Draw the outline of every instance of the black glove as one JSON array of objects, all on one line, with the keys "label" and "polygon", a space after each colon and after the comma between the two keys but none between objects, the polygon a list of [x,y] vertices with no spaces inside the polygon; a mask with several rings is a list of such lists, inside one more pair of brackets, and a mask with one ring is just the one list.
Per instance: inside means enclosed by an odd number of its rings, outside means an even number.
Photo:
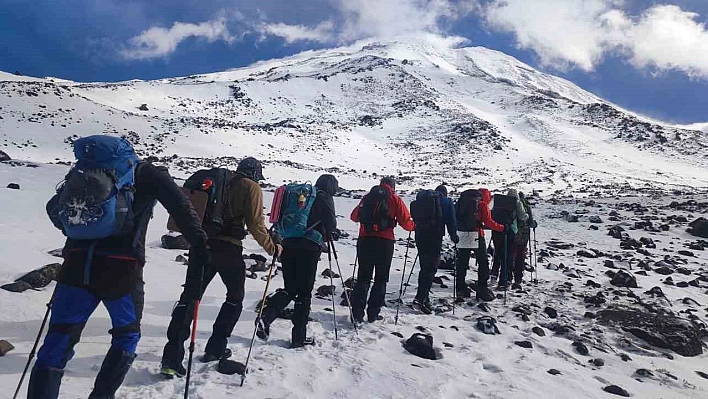
[{"label": "black glove", "polygon": [[269,230],[269,234],[274,244],[282,244],[282,238],[278,232],[274,229]]},{"label": "black glove", "polygon": [[458,244],[460,240],[458,235],[455,233],[450,234],[450,236],[451,241],[455,244]]},{"label": "black glove", "polygon": [[505,226],[504,224],[504,230],[503,232],[505,235],[509,233],[511,229],[511,225],[510,224],[506,224]]},{"label": "black glove", "polygon": [[211,263],[211,254],[208,248],[204,245],[198,245],[200,246],[195,246],[190,249],[189,258],[189,262],[191,266],[196,267],[208,267]]}]

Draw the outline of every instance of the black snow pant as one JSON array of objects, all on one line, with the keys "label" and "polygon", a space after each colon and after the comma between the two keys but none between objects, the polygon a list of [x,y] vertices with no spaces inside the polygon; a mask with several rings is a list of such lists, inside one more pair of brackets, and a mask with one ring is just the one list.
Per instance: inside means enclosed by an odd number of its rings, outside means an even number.
[{"label": "black snow pant", "polygon": [[174,366],[181,363],[185,355],[184,342],[189,338],[194,311],[195,300],[202,295],[217,273],[227,288],[226,299],[222,306],[213,326],[213,333],[206,345],[205,352],[217,356],[221,356],[227,347],[228,340],[241,314],[245,291],[245,264],[242,256],[243,248],[227,241],[212,239],[209,244],[212,259],[211,264],[205,267],[203,285],[199,286],[200,275],[202,266],[191,263],[188,267],[184,290],[172,313],[172,318],[167,331],[168,342],[164,348],[163,357],[163,366]]},{"label": "black snow pant", "polygon": [[[359,237],[357,244],[357,254],[359,262],[359,267],[357,275],[357,281],[352,294],[352,307],[353,317],[358,320],[362,320],[367,303],[367,296],[369,297],[368,302],[367,314],[370,320],[375,320],[378,316],[381,309],[385,304],[386,285],[388,281],[394,250],[395,241],[376,237]],[[373,276],[374,283],[369,296],[369,289]]]},{"label": "black snow pant", "polygon": [[457,280],[457,290],[466,290],[466,275],[472,253],[474,252],[478,269],[477,282],[477,293],[483,292],[488,288],[489,268],[489,262],[487,254],[486,242],[485,237],[479,237],[478,241],[479,245],[477,249],[458,249],[458,262],[456,266]]},{"label": "black snow pant", "polygon": [[440,251],[432,251],[430,252],[421,250],[419,246],[418,255],[421,269],[420,270],[418,278],[418,287],[415,299],[422,302],[425,302],[429,300],[429,295],[433,282],[434,277],[437,272],[440,262]]},{"label": "black snow pant", "polygon": [[292,336],[294,341],[303,341],[306,337],[306,328],[310,314],[312,293],[316,277],[317,268],[321,252],[307,249],[285,247],[281,256],[282,269],[285,289],[278,291],[268,299],[267,304],[264,308],[262,317],[267,324],[271,324],[290,303],[294,300],[294,311],[291,319],[293,324]]},{"label": "black snow pant", "polygon": [[[501,286],[511,281],[512,277],[511,273],[513,262],[513,254],[515,247],[515,235],[512,230],[505,234],[500,232],[492,232],[492,237],[494,245],[494,259],[492,271],[492,275],[499,277],[499,285]],[[502,281],[506,278],[507,281]]]}]

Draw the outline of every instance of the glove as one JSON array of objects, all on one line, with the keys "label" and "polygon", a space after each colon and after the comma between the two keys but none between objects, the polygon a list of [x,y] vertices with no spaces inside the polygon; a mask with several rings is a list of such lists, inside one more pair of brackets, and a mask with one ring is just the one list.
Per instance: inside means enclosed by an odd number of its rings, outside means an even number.
[{"label": "glove", "polygon": [[460,240],[458,235],[455,233],[449,235],[451,240],[454,244],[458,244]]},{"label": "glove", "polygon": [[278,232],[274,229],[269,230],[269,234],[273,242],[277,245],[282,243],[282,238]]},{"label": "glove", "polygon": [[511,229],[511,225],[507,224],[508,225],[504,225],[504,229],[503,232],[504,234],[508,234],[509,233]]}]

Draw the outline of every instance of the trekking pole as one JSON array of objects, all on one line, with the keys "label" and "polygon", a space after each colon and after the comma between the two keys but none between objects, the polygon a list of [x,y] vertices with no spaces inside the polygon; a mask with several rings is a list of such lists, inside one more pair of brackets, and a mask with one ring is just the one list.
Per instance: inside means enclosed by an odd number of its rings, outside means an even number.
[{"label": "trekking pole", "polygon": [[457,246],[455,243],[454,248],[454,258],[453,279],[453,287],[452,291],[453,295],[453,307],[452,312],[454,316],[455,314],[455,303],[457,299],[456,291],[457,287],[457,263],[458,257],[457,250]]},{"label": "trekking pole", "polygon": [[406,270],[408,255],[410,247],[410,242],[412,231],[411,231],[406,242],[406,249],[404,257],[404,264],[402,272],[401,283],[399,289],[399,297],[398,297],[395,321],[394,325],[397,325],[398,318],[403,292],[403,284]]},{"label": "trekking pole", "polygon": [[17,398],[22,385],[31,364],[31,363],[35,356],[38,345],[45,327],[48,320],[53,303],[56,290],[52,295],[51,299],[46,305],[47,308],[36,339],[34,344],[29,354],[29,357],[26,364],[15,392],[13,398],[13,399]]},{"label": "trekking pole", "polygon": [[[352,285],[356,277],[356,272],[358,260],[358,249],[355,257],[354,266],[352,274]],[[336,255],[335,258],[336,260]],[[341,273],[340,274],[341,276]]]},{"label": "trekking pole", "polygon": [[241,380],[240,385],[242,387],[244,383],[248,370],[248,366],[250,359],[255,340],[258,322],[262,317],[263,310],[265,306],[266,297],[267,295],[269,286],[275,266],[277,257],[277,250],[273,257],[273,259],[271,264],[266,282],[266,284],[262,298],[259,308],[258,314],[255,325],[246,361],[244,366],[244,370],[241,376]]},{"label": "trekking pole", "polygon": [[504,237],[504,252],[503,256],[504,278],[504,305],[508,304],[507,303],[508,280],[509,263],[508,244],[508,231]]},{"label": "trekking pole", "polygon": [[407,288],[409,285],[413,272],[418,259],[418,255],[416,255],[416,258],[415,258],[406,283],[403,288],[403,296],[405,296],[407,289]]},{"label": "trekking pole", "polygon": [[197,332],[199,310],[202,294],[204,274],[205,265],[202,265],[199,281],[198,296],[194,302],[194,309],[191,336],[189,347],[189,351],[188,364],[185,384],[184,399],[187,399],[189,395],[189,389],[192,366],[193,360],[193,356],[195,349],[196,336]]},{"label": "trekking pole", "polygon": [[536,231],[534,227],[533,232],[533,252],[534,264],[534,268],[536,272],[536,277],[535,282],[537,285],[538,281],[538,275],[537,254],[537,250]]},{"label": "trekking pole", "polygon": [[[351,307],[350,296],[348,291],[347,291],[343,277],[338,259],[338,255],[333,241],[329,240],[329,244],[334,255],[335,260],[338,270],[344,291],[347,304],[350,315],[350,320],[351,318],[355,331],[355,332],[358,337],[358,329],[357,325],[354,321],[352,308]],[[330,268],[331,271],[331,265]]]},{"label": "trekking pole", "polygon": [[[331,243],[332,242],[328,241],[328,255],[330,275],[330,285],[333,291],[332,294],[332,305],[334,330],[335,336],[335,340],[338,340],[338,332],[336,318],[336,307],[334,289],[333,281],[332,256],[332,248]],[[346,291],[346,287],[342,287],[345,289]],[[340,275],[341,278],[341,272]]]}]

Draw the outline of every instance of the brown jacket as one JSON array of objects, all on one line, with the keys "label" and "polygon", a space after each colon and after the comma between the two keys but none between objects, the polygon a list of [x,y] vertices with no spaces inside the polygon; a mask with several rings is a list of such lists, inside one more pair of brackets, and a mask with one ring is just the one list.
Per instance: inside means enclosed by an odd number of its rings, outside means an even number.
[{"label": "brown jacket", "polygon": [[[255,182],[250,179],[241,177],[236,177],[230,184],[227,202],[229,207],[228,218],[231,222],[233,228],[247,228],[250,233],[258,243],[269,255],[273,255],[275,251],[275,245],[270,236],[268,231],[265,226],[265,222],[263,212],[263,196],[261,187]],[[215,238],[226,241],[242,246],[242,241],[230,236],[220,236]]]}]

